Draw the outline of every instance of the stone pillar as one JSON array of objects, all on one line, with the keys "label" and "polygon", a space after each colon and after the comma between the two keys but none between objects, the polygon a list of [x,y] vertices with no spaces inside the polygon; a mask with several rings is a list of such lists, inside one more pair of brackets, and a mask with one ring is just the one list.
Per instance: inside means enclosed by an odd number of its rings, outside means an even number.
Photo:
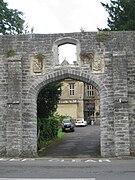
[{"label": "stone pillar", "polygon": [[22,100],[22,69],[21,56],[17,55],[8,58],[8,95],[7,114],[7,147],[6,145],[7,156],[18,156],[21,154],[22,148],[22,108],[21,104]]},{"label": "stone pillar", "polygon": [[135,52],[130,51],[129,53],[128,51],[128,97],[129,111],[129,115],[130,131],[130,150],[131,155],[135,155]]},{"label": "stone pillar", "polygon": [[7,106],[7,62],[4,55],[0,55],[0,156],[4,156],[6,153],[6,122],[7,108],[6,110]]},{"label": "stone pillar", "polygon": [[81,120],[84,120],[84,102],[83,98],[84,94],[84,83],[83,82],[79,82],[78,88],[79,86],[78,90],[79,88],[79,98],[78,109],[77,118]]},{"label": "stone pillar", "polygon": [[126,52],[113,52],[113,78],[114,96],[114,124],[115,142],[115,155],[118,156],[123,156],[130,155],[130,150],[129,131],[128,104],[128,96],[127,77],[127,65]]}]

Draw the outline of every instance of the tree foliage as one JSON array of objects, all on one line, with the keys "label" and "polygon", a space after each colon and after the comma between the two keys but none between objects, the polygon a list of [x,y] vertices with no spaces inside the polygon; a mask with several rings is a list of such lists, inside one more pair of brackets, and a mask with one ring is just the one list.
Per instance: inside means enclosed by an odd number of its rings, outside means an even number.
[{"label": "tree foliage", "polygon": [[2,35],[9,34],[19,34],[23,33],[23,28],[24,30],[23,26],[25,21],[24,21],[23,17],[23,13],[15,9],[10,9],[8,8],[8,4],[6,3],[2,0],[0,0],[0,34],[4,34]]},{"label": "tree foliage", "polygon": [[52,115],[56,111],[58,102],[60,98],[61,92],[61,83],[59,82],[54,82],[49,84],[41,90],[38,96],[37,101],[37,116],[40,118],[47,118]]},{"label": "tree foliage", "polygon": [[[108,22],[108,27],[110,27],[102,30],[111,30],[115,31],[128,30],[135,30],[135,0],[110,0],[110,4],[106,3],[108,4],[101,3],[104,8],[105,8],[109,15]],[[100,28],[99,30],[101,30]]]},{"label": "tree foliage", "polygon": [[57,135],[59,127],[59,122],[56,116],[52,116],[46,119],[47,118],[38,118],[38,141],[37,146],[38,144],[38,149],[40,149],[45,146],[46,142],[52,140],[57,137]]},{"label": "tree foliage", "polygon": [[59,82],[55,82],[50,84],[49,84],[41,90],[38,96],[37,101],[37,117],[38,115],[37,121],[37,125],[38,143],[38,149],[42,148],[42,147],[46,141],[49,141],[53,139],[57,136],[59,125],[58,117],[53,115],[56,110],[57,106],[61,93],[61,83]]}]

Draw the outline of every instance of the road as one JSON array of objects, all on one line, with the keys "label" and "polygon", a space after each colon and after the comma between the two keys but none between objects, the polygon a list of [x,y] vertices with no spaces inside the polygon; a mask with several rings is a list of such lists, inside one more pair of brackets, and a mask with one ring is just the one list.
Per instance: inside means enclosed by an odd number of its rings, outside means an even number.
[{"label": "road", "polygon": [[53,158],[60,157],[68,157],[73,158],[73,157],[77,158],[92,157],[100,157],[100,127],[98,126],[93,126],[89,125],[85,127],[77,127],[75,128],[75,132],[69,132],[65,133],[64,137],[50,148],[49,148],[45,154],[45,157],[55,157]]},{"label": "road", "polygon": [[128,159],[122,160],[114,159],[90,158],[92,159],[86,158],[78,158],[74,159],[70,158],[53,158],[49,159],[45,158],[41,159],[2,159],[1,157],[0,162],[0,180],[6,180],[3,178],[8,178],[8,180],[10,180],[10,178],[16,179],[20,178],[27,179],[34,179],[34,180],[42,178],[42,180],[47,178],[52,179],[50,178],[61,179],[70,178],[70,180],[76,178],[77,180],[82,179],[89,178],[89,180],[135,180],[135,159]]},{"label": "road", "polygon": [[62,140],[53,146],[46,152],[45,157],[35,158],[30,159],[18,158],[0,158],[0,180],[30,180],[32,179],[37,180],[42,179],[42,180],[46,179],[52,180],[50,179],[57,180],[61,179],[70,180],[129,180],[135,180],[135,157],[125,157],[125,159],[117,158],[112,158],[108,159],[100,157],[100,153],[99,149],[100,145],[99,136],[99,126],[88,126],[83,128],[76,128],[75,132],[71,133],[66,133]]}]

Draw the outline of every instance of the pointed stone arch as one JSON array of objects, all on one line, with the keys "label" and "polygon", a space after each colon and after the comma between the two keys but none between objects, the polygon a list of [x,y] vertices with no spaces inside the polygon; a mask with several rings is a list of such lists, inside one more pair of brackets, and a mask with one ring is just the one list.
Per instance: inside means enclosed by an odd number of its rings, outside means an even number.
[{"label": "pointed stone arch", "polygon": [[[33,126],[31,129],[23,128],[25,133],[25,137],[27,137],[26,141],[24,137],[23,142],[24,140],[25,145],[22,146],[26,148],[27,149],[29,149],[29,151],[25,152],[25,148],[23,154],[27,154],[29,153],[35,155],[37,154],[37,146],[36,148],[37,142],[37,136],[36,138],[37,126],[36,122],[37,118],[37,105],[36,103],[38,94],[41,90],[43,88],[49,83],[54,82],[59,80],[63,80],[67,78],[69,78],[85,82],[86,83],[93,85],[99,92],[100,96],[100,108],[101,112],[100,133],[101,154],[102,157],[110,155],[111,156],[112,156],[114,152],[113,145],[113,138],[114,140],[113,133],[113,127],[110,132],[110,126],[109,124],[111,122],[107,119],[108,115],[108,113],[106,110],[106,99],[109,97],[107,89],[104,84],[100,79],[94,77],[93,75],[82,72],[78,70],[70,69],[65,69],[61,70],[58,70],[54,72],[47,74],[33,83],[29,90],[29,92],[26,98],[25,103],[26,101],[29,103],[26,103],[27,107],[27,109],[25,105],[25,111],[27,111],[23,113],[23,121],[25,126],[28,118]],[[28,146],[31,147],[31,152],[30,148],[26,147]],[[27,140],[27,145],[25,143]],[[29,145],[28,141],[29,142],[31,143]],[[111,144],[110,148],[109,144]],[[110,103],[112,103],[111,100]],[[108,130],[109,127],[109,132]]]}]

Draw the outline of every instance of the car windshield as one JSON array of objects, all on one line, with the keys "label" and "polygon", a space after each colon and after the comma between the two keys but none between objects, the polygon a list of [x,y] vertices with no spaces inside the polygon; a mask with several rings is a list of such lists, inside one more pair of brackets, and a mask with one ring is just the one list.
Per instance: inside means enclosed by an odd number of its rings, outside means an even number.
[{"label": "car windshield", "polygon": [[71,123],[70,119],[65,119],[64,118],[63,123]]}]

